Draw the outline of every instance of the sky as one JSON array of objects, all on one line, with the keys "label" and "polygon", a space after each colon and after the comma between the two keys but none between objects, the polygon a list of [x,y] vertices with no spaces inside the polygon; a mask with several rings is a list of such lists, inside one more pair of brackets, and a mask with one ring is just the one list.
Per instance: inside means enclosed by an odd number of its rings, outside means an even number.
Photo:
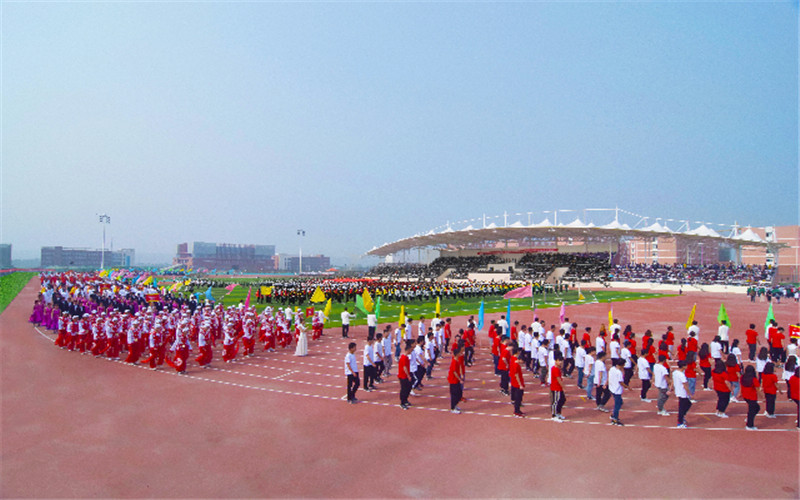
[{"label": "sky", "polygon": [[279,253],[322,253],[339,258],[357,258],[371,248],[457,220],[512,212],[614,207],[649,216],[762,226],[798,224],[798,2],[764,2],[21,2],[2,1],[1,6],[0,242],[13,244],[14,259],[38,257],[41,246],[101,247],[102,229],[96,214],[109,214],[108,237],[116,248],[135,248],[138,257],[174,255],[177,243],[195,241],[276,245]]}]

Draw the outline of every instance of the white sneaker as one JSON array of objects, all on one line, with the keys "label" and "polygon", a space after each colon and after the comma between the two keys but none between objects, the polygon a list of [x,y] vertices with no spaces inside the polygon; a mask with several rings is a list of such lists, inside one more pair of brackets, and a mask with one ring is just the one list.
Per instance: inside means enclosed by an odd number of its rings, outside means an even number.
[{"label": "white sneaker", "polygon": [[561,423],[563,421],[557,417],[559,416],[553,416],[551,419],[552,421]]},{"label": "white sneaker", "polygon": [[560,414],[557,414],[556,417],[557,418],[560,420],[566,420],[564,416]]},{"label": "white sneaker", "polygon": [[642,399],[641,400],[641,401],[647,403],[651,403],[653,400],[652,399],[644,398]]},{"label": "white sneaker", "polygon": [[773,419],[777,418],[775,414],[767,414],[766,417],[769,418]]},{"label": "white sneaker", "polygon": [[665,410],[661,410],[663,411],[658,412],[658,415],[663,416],[667,416],[671,415]]},{"label": "white sneaker", "polygon": [[416,396],[419,395],[412,390],[410,393],[411,396]]},{"label": "white sneaker", "polygon": [[462,413],[461,412],[458,408],[455,408],[451,410],[451,413],[458,414]]},{"label": "white sneaker", "polygon": [[724,418],[728,418],[730,417],[726,414],[724,413],[720,413],[717,415],[721,418],[726,419]]},{"label": "white sneaker", "polygon": [[746,426],[746,430],[751,431],[757,431],[758,429],[758,428],[754,426],[752,427]]}]

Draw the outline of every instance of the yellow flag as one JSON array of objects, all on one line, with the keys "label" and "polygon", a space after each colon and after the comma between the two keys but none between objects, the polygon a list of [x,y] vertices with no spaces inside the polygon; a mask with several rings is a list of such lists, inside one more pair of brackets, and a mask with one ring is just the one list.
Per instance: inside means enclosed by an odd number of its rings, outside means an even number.
[{"label": "yellow flag", "polygon": [[148,285],[153,282],[153,277],[154,276],[150,275],[142,282],[142,285]]},{"label": "yellow flag", "polygon": [[322,291],[319,286],[317,286],[310,300],[313,303],[325,302],[326,298],[325,295]]},{"label": "yellow flag", "polygon": [[696,302],[693,306],[686,324],[687,329],[691,327],[695,317],[696,309]]},{"label": "yellow flag", "polygon": [[191,281],[192,280],[188,279],[183,282],[184,287],[185,286],[189,286],[191,282]]},{"label": "yellow flag", "polygon": [[323,311],[324,317],[329,318],[331,313],[332,307],[332,299],[328,299],[327,303]]},{"label": "yellow flag", "polygon": [[368,289],[365,288],[362,294],[363,304],[367,312],[372,312],[374,307],[374,302],[370,294]]},{"label": "yellow flag", "polygon": [[405,316],[404,305],[401,305],[401,309],[399,314],[398,325],[406,324],[405,323]]},{"label": "yellow flag", "polygon": [[261,295],[264,296],[270,296],[272,293],[272,287],[262,286],[260,288]]},{"label": "yellow flag", "polygon": [[440,315],[441,313],[441,308],[440,297],[437,296],[437,298],[435,310],[435,314]]},{"label": "yellow flag", "polygon": [[613,306],[611,306],[609,311],[608,314],[608,326],[610,330],[613,324]]},{"label": "yellow flag", "polygon": [[585,296],[582,293],[580,286],[579,285],[578,295],[578,299],[579,301],[583,301],[585,300]]},{"label": "yellow flag", "polygon": [[109,273],[109,271],[108,270],[104,270],[99,273],[100,278],[101,277],[107,277]]}]

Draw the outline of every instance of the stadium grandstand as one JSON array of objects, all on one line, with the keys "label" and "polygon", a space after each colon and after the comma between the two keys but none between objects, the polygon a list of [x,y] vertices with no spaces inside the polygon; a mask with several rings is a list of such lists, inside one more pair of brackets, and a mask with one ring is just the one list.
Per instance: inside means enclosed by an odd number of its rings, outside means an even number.
[{"label": "stadium grandstand", "polygon": [[[485,281],[522,281],[546,283],[575,282],[649,282],[671,284],[724,284],[747,285],[755,283],[770,283],[775,279],[780,249],[786,245],[770,237],[770,232],[763,229],[705,222],[647,217],[617,208],[611,209],[560,210],[544,212],[542,217],[532,212],[511,214],[460,221],[373,248],[367,254],[383,257],[384,261],[367,274],[381,278],[431,280],[466,279]],[[439,255],[427,264],[413,259],[423,251]],[[752,255],[762,256],[753,262]]]}]

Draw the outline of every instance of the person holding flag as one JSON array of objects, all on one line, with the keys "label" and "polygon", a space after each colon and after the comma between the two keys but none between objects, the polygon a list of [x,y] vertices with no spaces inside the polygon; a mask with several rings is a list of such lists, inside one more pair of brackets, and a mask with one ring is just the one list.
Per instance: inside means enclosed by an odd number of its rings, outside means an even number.
[{"label": "person holding flag", "polygon": [[718,314],[718,321],[720,325],[718,329],[718,335],[720,338],[720,343],[722,346],[724,354],[729,354],[729,336],[730,322],[724,303],[721,303],[720,308]]}]

